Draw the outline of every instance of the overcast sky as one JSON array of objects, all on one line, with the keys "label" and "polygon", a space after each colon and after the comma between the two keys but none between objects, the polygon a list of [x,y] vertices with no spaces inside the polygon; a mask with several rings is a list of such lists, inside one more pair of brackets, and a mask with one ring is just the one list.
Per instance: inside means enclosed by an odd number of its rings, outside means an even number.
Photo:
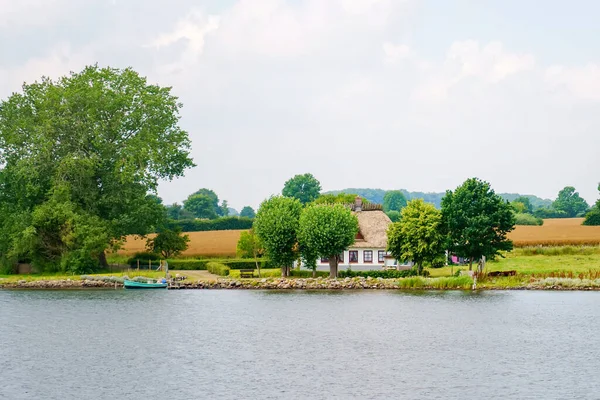
[{"label": "overcast sky", "polygon": [[572,184],[590,204],[596,200],[600,166],[600,2],[593,0],[547,1],[499,0],[168,0],[0,0],[0,98],[6,98],[25,81],[30,82],[43,75],[57,77],[90,64],[133,68],[160,85],[170,86],[183,103],[181,126],[190,133],[196,167],[177,181],[161,184],[159,194],[166,203],[179,202],[200,187],[211,188],[237,210],[248,204],[256,207],[265,197],[280,192],[284,182],[294,174],[312,172],[321,182],[324,190],[360,187],[444,192],[473,175],[489,181],[497,192],[516,192],[554,199],[561,188]]}]

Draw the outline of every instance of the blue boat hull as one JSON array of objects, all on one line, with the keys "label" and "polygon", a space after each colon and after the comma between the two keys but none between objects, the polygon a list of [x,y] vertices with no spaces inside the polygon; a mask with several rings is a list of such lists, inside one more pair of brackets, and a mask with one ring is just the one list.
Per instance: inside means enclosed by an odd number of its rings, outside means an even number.
[{"label": "blue boat hull", "polygon": [[124,283],[124,288],[127,289],[165,289],[169,286],[168,285],[167,283],[147,283],[132,281],[125,280]]}]

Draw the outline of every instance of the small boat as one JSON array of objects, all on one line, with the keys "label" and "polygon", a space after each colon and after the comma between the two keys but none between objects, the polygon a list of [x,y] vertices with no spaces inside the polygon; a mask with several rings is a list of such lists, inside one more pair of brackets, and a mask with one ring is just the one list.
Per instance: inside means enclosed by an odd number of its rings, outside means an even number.
[{"label": "small boat", "polygon": [[168,283],[164,282],[165,283],[149,283],[133,281],[129,280],[125,280],[124,283],[124,288],[127,289],[164,289],[168,288]]}]

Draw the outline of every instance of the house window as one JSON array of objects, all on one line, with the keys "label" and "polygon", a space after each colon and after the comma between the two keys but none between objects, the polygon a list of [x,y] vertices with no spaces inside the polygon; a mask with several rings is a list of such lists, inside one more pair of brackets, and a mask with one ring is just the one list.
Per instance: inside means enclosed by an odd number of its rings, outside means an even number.
[{"label": "house window", "polygon": [[378,253],[378,261],[379,263],[383,263],[385,258],[386,252],[383,250],[379,250]]},{"label": "house window", "polygon": [[329,263],[329,259],[327,257],[323,257],[322,259],[321,257],[321,263]]},{"label": "house window", "polygon": [[373,261],[373,251],[371,250],[364,250],[363,253],[363,259],[365,263],[372,263]]},{"label": "house window", "polygon": [[354,250],[350,250],[352,251],[349,251],[349,262],[352,263],[358,263],[358,251]]}]

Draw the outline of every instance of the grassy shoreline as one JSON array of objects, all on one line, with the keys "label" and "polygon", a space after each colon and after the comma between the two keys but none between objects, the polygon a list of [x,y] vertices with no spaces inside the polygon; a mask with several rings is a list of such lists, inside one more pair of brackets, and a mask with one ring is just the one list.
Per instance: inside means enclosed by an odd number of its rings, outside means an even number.
[{"label": "grassy shoreline", "polygon": [[[479,279],[476,286],[477,290],[545,290],[552,289],[575,290],[600,290],[600,246],[564,246],[560,247],[534,247],[518,248],[501,258],[487,263],[485,272],[500,271],[516,271],[516,275],[508,277],[493,277],[485,276]],[[468,265],[428,268],[429,278],[415,277],[392,279],[382,279],[386,288],[407,289],[471,290],[472,286],[471,278],[464,276],[455,277],[457,270],[468,271]],[[197,274],[196,271],[170,271],[174,274],[179,273],[191,277],[183,282],[191,286],[198,282],[203,282],[203,287],[208,288],[204,283],[213,283],[217,281],[232,282],[250,282],[239,287],[254,288],[261,285],[255,285],[251,282],[266,283],[279,282],[280,269],[262,269],[261,278],[249,279],[240,279],[235,270],[231,270],[232,276],[224,277]],[[0,275],[0,288],[18,286],[19,282],[27,284],[31,282],[49,282],[49,285],[57,282],[80,281],[81,276],[62,274],[33,274],[31,275]],[[136,276],[144,276],[156,279],[164,276],[164,272],[131,269],[123,272],[94,274],[93,276],[109,276],[122,277],[126,275],[132,278]],[[297,287],[293,280],[311,281],[310,272],[305,270],[296,277],[292,277],[287,281],[289,286]],[[357,282],[365,278],[351,278],[350,282]],[[337,282],[349,282],[345,279],[338,279]],[[332,282],[321,277],[323,282]]]}]

